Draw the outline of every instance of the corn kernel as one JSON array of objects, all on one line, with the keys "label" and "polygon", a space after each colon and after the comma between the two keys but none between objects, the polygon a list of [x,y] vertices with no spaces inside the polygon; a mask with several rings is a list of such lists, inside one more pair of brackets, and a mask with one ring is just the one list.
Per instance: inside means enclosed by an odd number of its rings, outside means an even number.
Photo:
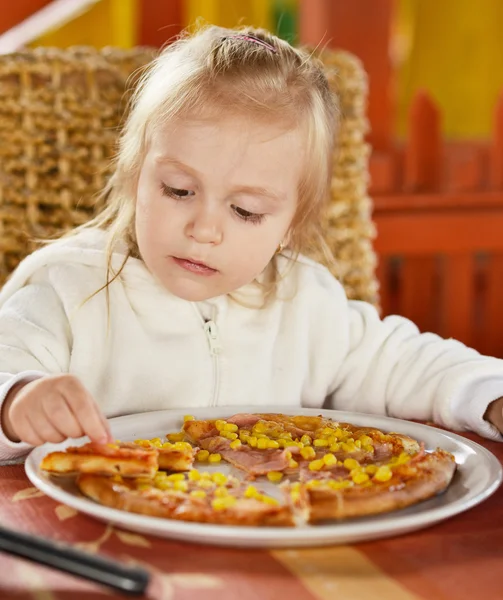
[{"label": "corn kernel", "polygon": [[378,468],[376,465],[370,464],[365,467],[365,472],[369,474],[369,475],[373,475],[377,472]]},{"label": "corn kernel", "polygon": [[318,471],[324,468],[324,464],[323,460],[319,459],[318,460],[314,460],[309,463],[309,469],[313,471]]},{"label": "corn kernel", "polygon": [[299,464],[296,460],[292,459],[290,459],[289,464],[289,468],[296,468],[300,465]]},{"label": "corn kernel", "polygon": [[214,487],[214,483],[211,480],[207,479],[200,479],[197,483],[198,488],[209,489]]},{"label": "corn kernel", "polygon": [[173,488],[177,491],[183,492],[187,492],[188,488],[188,485],[186,481],[174,481],[173,486]]},{"label": "corn kernel", "polygon": [[196,456],[196,460],[200,462],[204,462],[208,460],[210,452],[206,450],[201,450],[197,452]]},{"label": "corn kernel", "polygon": [[305,446],[307,447],[303,447],[300,451],[301,456],[306,460],[310,460],[315,458],[316,454],[314,448],[310,446]]},{"label": "corn kernel", "polygon": [[166,435],[167,439],[171,442],[179,442],[184,440],[184,436],[185,436],[184,432],[181,432],[177,433],[171,433]]},{"label": "corn kernel", "polygon": [[222,486],[216,488],[214,493],[215,497],[220,498],[221,498],[225,497],[229,495],[229,492],[226,487]]},{"label": "corn kernel", "polygon": [[373,445],[373,439],[369,436],[367,435],[363,435],[359,438],[362,445]]},{"label": "corn kernel", "polygon": [[237,439],[234,439],[230,444],[230,448],[235,450],[235,449],[239,448],[242,444],[241,440]]},{"label": "corn kernel", "polygon": [[283,473],[275,471],[272,471],[267,473],[267,479],[272,482],[275,483],[280,482],[283,477]]},{"label": "corn kernel", "polygon": [[331,443],[330,447],[330,451],[333,452],[338,452],[340,449],[340,444],[336,442],[332,443]]},{"label": "corn kernel", "polygon": [[352,478],[353,482],[357,484],[361,484],[369,480],[369,476],[367,473],[361,472],[357,472],[352,475]]},{"label": "corn kernel", "polygon": [[333,429],[329,427],[325,427],[321,432],[321,435],[326,436],[330,436],[334,434],[334,430]]},{"label": "corn kernel", "polygon": [[337,464],[337,459],[334,455],[334,454],[329,453],[323,456],[323,461],[326,466],[333,466]]},{"label": "corn kernel", "polygon": [[290,490],[290,494],[292,502],[295,503],[299,501],[300,499],[300,483],[296,482],[294,483],[293,483]]},{"label": "corn kernel", "polygon": [[142,483],[137,485],[137,489],[140,491],[146,491],[152,489],[152,484]]},{"label": "corn kernel", "polygon": [[200,472],[201,479],[210,480],[212,479],[212,475],[211,473],[207,471],[202,471],[204,472]]},{"label": "corn kernel", "polygon": [[[175,444],[174,444],[170,442],[164,442],[161,446],[161,448],[169,449],[174,448]],[[180,444],[184,442],[176,442],[176,444]]]},{"label": "corn kernel", "polygon": [[410,461],[411,457],[408,453],[404,452],[402,452],[397,458],[396,464],[399,465],[404,464]]},{"label": "corn kernel", "polygon": [[192,446],[187,442],[175,442],[173,446],[173,447],[175,450],[179,450],[188,451],[192,449]]},{"label": "corn kernel", "polygon": [[[163,491],[174,488],[173,487],[173,482],[167,481],[166,479],[163,479],[155,481],[155,487]],[[143,484],[141,485],[145,485],[147,484]]]},{"label": "corn kernel", "polygon": [[224,431],[235,433],[238,432],[238,427],[236,424],[232,423],[225,423],[224,427],[223,428]]},{"label": "corn kernel", "polygon": [[329,443],[327,439],[320,438],[313,440],[313,445],[316,447],[325,447],[329,445]]},{"label": "corn kernel", "polygon": [[257,441],[257,448],[263,450],[263,449],[267,449],[269,440],[265,438],[259,438]]},{"label": "corn kernel", "polygon": [[264,503],[274,505],[278,505],[279,503],[277,499],[268,496],[262,495],[260,495],[260,497],[256,499],[258,499]]},{"label": "corn kernel", "polygon": [[374,447],[370,444],[363,444],[362,447],[362,449],[366,452],[373,454],[374,452]]},{"label": "corn kernel", "polygon": [[185,475],[182,473],[174,473],[172,474],[167,476],[167,479],[171,481],[182,481],[185,479]]},{"label": "corn kernel", "polygon": [[267,424],[268,423],[266,423],[262,421],[258,421],[253,427],[254,433],[258,433],[261,434],[266,433],[269,428]]},{"label": "corn kernel", "polygon": [[194,490],[190,492],[190,495],[193,497],[202,499],[206,498],[207,495],[205,491],[204,493],[204,490]]},{"label": "corn kernel", "polygon": [[328,484],[331,489],[336,490],[344,489],[352,486],[353,482],[347,480],[343,480],[341,481],[329,481]]},{"label": "corn kernel", "polygon": [[312,440],[311,439],[307,434],[303,434],[300,439],[301,443],[305,446],[307,446],[311,445]]},{"label": "corn kernel", "polygon": [[195,469],[193,469],[189,471],[188,475],[188,479],[191,481],[197,481],[201,479],[201,475],[199,471]]},{"label": "corn kernel", "polygon": [[220,498],[215,498],[212,502],[212,506],[214,510],[224,510],[233,506],[237,501],[235,497],[231,496]]},{"label": "corn kernel", "polygon": [[356,448],[360,449],[362,448],[362,444],[360,440],[356,439],[358,440],[355,440],[354,445],[355,443]]},{"label": "corn kernel", "polygon": [[211,478],[213,482],[217,484],[218,485],[225,485],[227,482],[227,478],[223,473],[215,472],[217,473],[213,473]]},{"label": "corn kernel", "polygon": [[358,461],[352,458],[348,458],[344,460],[344,467],[349,470],[355,469],[359,467],[360,467],[360,465]]},{"label": "corn kernel", "polygon": [[249,446],[254,448],[258,446],[257,445],[258,441],[256,436],[250,436],[247,442]]},{"label": "corn kernel", "polygon": [[238,438],[238,434],[236,433],[223,430],[219,432],[221,436],[226,438],[232,441],[237,439]]},{"label": "corn kernel", "polygon": [[373,478],[378,481],[381,482],[385,482],[390,480],[392,476],[392,472],[390,468],[387,466],[382,466],[380,467],[379,467]]},{"label": "corn kernel", "polygon": [[252,485],[249,485],[244,493],[245,498],[253,498],[258,497],[259,493],[256,487]]},{"label": "corn kernel", "polygon": [[209,455],[208,460],[209,463],[218,463],[220,462],[222,457],[221,456],[219,453],[213,453]]},{"label": "corn kernel", "polygon": [[195,420],[195,417],[192,415],[186,415],[183,417],[183,421],[186,422]]},{"label": "corn kernel", "polygon": [[278,442],[270,439],[267,443],[267,448],[272,449],[276,449],[280,447]]},{"label": "corn kernel", "polygon": [[220,419],[215,421],[215,428],[219,431],[223,431],[226,424],[226,421]]}]

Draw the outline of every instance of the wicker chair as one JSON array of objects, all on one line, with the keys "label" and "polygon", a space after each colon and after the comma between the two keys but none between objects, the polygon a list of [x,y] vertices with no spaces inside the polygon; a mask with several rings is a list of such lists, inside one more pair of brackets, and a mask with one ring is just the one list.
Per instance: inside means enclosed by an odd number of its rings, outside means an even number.
[{"label": "wicker chair", "polygon": [[[110,174],[110,162],[131,85],[131,75],[153,58],[154,50],[145,48],[127,50],[82,48],[57,49],[41,47],[0,57],[0,286],[23,257],[38,245],[33,239],[50,236],[86,221],[100,208],[95,198]],[[371,203],[367,195],[369,149],[364,140],[367,126],[365,115],[367,87],[366,76],[360,62],[346,52],[324,51],[320,56],[325,65],[329,79],[338,92],[343,116],[337,152],[334,157],[332,196],[325,219],[326,239],[337,260],[337,274],[350,297],[377,303],[375,258],[371,242],[374,233],[371,218]]]}]

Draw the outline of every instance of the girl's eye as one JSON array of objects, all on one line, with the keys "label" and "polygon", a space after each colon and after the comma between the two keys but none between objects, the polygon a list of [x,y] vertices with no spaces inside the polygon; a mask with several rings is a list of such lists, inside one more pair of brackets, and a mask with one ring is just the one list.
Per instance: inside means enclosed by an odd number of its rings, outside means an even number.
[{"label": "girl's eye", "polygon": [[194,192],[189,190],[174,188],[167,185],[163,183],[161,185],[161,190],[164,195],[177,199],[182,199],[194,195]]},{"label": "girl's eye", "polygon": [[235,205],[232,205],[232,209],[237,216],[242,220],[256,224],[262,222],[266,215],[261,214],[253,213],[243,209]]}]

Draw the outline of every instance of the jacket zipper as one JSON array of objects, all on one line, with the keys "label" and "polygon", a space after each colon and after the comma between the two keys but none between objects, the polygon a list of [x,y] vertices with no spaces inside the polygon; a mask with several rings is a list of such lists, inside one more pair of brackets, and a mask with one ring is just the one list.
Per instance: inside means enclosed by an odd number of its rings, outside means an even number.
[{"label": "jacket zipper", "polygon": [[208,341],[209,349],[213,364],[213,373],[214,377],[213,390],[210,400],[210,407],[213,407],[217,405],[220,383],[220,366],[218,356],[222,349],[217,325],[214,318],[207,321],[204,320],[196,305],[192,304],[197,314],[200,321],[202,322],[204,331]]},{"label": "jacket zipper", "polygon": [[210,404],[211,407],[216,406],[218,398],[220,383],[220,366],[218,356],[222,348],[221,348],[217,325],[213,319],[204,323],[204,329],[207,336],[211,355],[213,360],[214,380],[213,392]]}]

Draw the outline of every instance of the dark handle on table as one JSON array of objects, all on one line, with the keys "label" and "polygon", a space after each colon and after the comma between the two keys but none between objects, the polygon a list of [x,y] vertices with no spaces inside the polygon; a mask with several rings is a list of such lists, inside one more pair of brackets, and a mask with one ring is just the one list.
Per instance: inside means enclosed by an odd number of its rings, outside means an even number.
[{"label": "dark handle on table", "polygon": [[113,560],[78,550],[72,547],[20,532],[10,530],[0,527],[0,550],[83,578],[109,586],[131,595],[140,595],[145,592],[149,582],[149,574],[146,570],[136,567],[130,567]]}]

